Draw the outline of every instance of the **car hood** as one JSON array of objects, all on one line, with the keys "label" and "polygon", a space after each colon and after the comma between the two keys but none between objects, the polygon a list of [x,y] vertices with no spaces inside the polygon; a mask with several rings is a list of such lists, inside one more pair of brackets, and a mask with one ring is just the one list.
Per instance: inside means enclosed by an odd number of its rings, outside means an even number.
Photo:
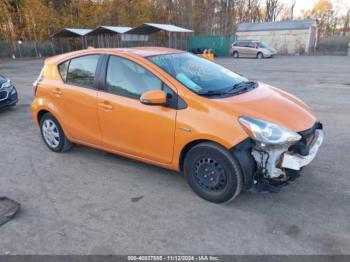
[{"label": "car hood", "polygon": [[265,48],[272,53],[276,53],[276,49],[272,48],[271,48],[267,47],[269,48]]},{"label": "car hood", "polygon": [[258,118],[272,122],[288,128],[297,132],[305,130],[313,126],[316,121],[316,118],[309,107],[299,99],[292,95],[286,92],[263,83],[259,83],[259,86],[253,90],[243,94],[226,98],[218,99],[214,99],[213,102],[224,108],[237,117],[244,116]]}]

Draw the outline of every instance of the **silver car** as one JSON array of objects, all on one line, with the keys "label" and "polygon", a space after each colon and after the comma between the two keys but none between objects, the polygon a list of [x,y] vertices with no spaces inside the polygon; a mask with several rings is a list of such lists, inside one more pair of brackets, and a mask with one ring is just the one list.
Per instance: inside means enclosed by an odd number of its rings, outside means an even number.
[{"label": "silver car", "polygon": [[234,58],[245,57],[254,57],[260,59],[270,57],[272,57],[277,54],[277,51],[273,48],[268,47],[266,44],[260,41],[250,40],[239,40],[235,42],[231,45],[230,55],[231,54]]}]

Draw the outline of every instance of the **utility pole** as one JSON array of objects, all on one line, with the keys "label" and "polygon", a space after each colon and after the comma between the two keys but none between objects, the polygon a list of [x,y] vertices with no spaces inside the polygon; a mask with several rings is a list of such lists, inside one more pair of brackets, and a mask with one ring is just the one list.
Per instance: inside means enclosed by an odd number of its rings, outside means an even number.
[{"label": "utility pole", "polygon": [[296,0],[292,0],[291,5],[291,17],[290,17],[292,21],[294,18],[294,9],[296,4]]}]

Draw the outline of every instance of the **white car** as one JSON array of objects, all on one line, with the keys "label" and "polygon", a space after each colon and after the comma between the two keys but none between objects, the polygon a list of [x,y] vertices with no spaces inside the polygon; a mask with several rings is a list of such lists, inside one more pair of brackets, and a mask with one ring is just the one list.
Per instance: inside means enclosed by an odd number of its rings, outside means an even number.
[{"label": "white car", "polygon": [[254,57],[259,59],[266,58],[270,58],[277,54],[277,51],[273,48],[268,47],[266,44],[260,41],[250,40],[239,40],[234,42],[231,46],[230,54],[235,58],[244,57]]}]

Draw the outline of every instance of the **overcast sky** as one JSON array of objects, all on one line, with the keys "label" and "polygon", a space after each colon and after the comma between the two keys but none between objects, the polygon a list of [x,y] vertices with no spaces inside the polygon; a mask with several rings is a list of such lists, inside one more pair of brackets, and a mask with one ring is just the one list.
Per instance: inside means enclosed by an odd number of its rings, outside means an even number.
[{"label": "overcast sky", "polygon": [[[312,8],[315,2],[315,0],[296,0],[295,13],[297,16],[300,15],[302,9],[307,10]],[[281,0],[285,3],[290,5],[292,1],[290,0]]]},{"label": "overcast sky", "polygon": [[[317,0],[296,0],[295,13],[296,16],[300,15],[302,10],[307,10],[311,9]],[[350,0],[332,0],[332,2],[335,8],[336,8],[341,11],[340,12],[341,14],[345,14],[346,10],[346,8],[337,8],[341,6],[338,5],[347,5],[349,9],[350,4]],[[288,5],[290,5],[292,1],[293,0],[282,0],[282,2]]]}]

